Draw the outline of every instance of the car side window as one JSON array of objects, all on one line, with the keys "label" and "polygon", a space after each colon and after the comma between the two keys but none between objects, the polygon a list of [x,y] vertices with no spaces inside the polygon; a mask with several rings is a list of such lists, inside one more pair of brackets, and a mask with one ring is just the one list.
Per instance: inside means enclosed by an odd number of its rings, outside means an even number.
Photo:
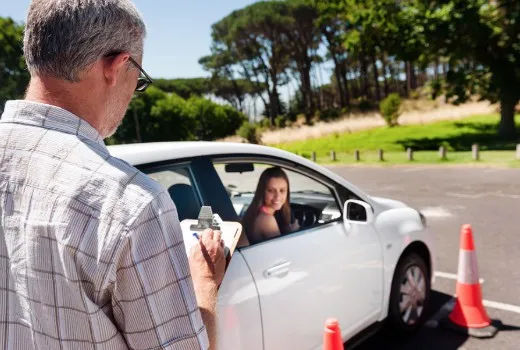
[{"label": "car side window", "polygon": [[153,179],[163,185],[168,191],[177,208],[179,219],[181,221],[185,219],[197,219],[201,206],[201,202],[192,178],[189,166],[186,165],[182,166],[163,166],[142,170]]},{"label": "car side window", "polygon": [[[289,188],[290,222],[289,229],[281,227],[282,221],[278,215],[282,210],[275,211],[275,216],[278,222],[280,234],[276,236],[297,232],[307,228],[318,226],[341,218],[341,210],[338,204],[334,190],[316,179],[287,168],[280,168],[286,175],[289,181]],[[249,168],[245,164],[231,167],[225,163],[215,163],[215,168],[221,180],[225,187],[236,213],[242,220],[243,225],[255,226],[245,219],[246,213],[253,201],[262,172],[275,166],[264,163],[251,163]],[[250,242],[258,242],[255,238],[251,239],[252,226],[247,229]],[[265,239],[273,238],[270,234]]]}]

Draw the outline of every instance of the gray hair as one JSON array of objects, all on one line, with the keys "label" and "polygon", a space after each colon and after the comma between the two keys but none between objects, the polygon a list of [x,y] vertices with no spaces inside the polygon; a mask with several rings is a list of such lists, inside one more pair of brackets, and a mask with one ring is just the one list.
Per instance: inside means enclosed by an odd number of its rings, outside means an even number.
[{"label": "gray hair", "polygon": [[79,82],[79,74],[100,58],[110,53],[127,52],[134,57],[141,57],[143,50],[143,43],[146,32],[144,23],[137,9],[130,0],[32,0],[28,13],[24,39],[24,52],[27,65],[31,75],[46,75],[74,82]]}]

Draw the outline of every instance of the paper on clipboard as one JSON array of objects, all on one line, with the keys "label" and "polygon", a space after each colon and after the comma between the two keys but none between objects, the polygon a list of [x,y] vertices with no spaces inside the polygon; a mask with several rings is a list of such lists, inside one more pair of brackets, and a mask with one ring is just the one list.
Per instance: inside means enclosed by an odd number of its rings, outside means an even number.
[{"label": "paper on clipboard", "polygon": [[192,246],[198,243],[198,239],[204,230],[208,228],[221,231],[222,239],[224,242],[226,257],[232,255],[236,247],[242,232],[242,226],[239,222],[226,221],[222,221],[218,215],[219,214],[212,214],[211,207],[203,207],[199,215],[199,219],[185,219],[180,222],[183,235],[184,243],[187,255],[189,255],[189,252]]}]

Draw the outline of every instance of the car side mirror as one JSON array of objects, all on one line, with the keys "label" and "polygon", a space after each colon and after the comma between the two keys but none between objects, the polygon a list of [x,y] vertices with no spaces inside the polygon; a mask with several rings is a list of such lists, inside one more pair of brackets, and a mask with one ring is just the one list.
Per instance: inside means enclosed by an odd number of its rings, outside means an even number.
[{"label": "car side mirror", "polygon": [[373,220],[374,216],[372,208],[368,203],[362,201],[356,200],[346,200],[343,211],[343,219],[345,223],[366,224],[370,224]]}]

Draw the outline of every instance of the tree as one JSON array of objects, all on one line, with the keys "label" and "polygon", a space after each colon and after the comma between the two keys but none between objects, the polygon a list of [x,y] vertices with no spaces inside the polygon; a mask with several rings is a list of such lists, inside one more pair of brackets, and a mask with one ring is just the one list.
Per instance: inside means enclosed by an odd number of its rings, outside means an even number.
[{"label": "tree", "polygon": [[288,66],[288,46],[287,37],[283,32],[284,24],[288,19],[288,11],[285,3],[277,1],[260,1],[244,8],[233,12],[212,26],[212,59],[204,61],[220,62],[221,69],[228,70],[225,74],[229,77],[235,77],[235,72],[250,82],[255,86],[256,91],[260,91],[261,87],[265,85],[269,101],[265,100],[263,96],[259,95],[265,106],[270,105],[269,114],[272,124],[279,111],[278,87],[287,83],[286,70]]},{"label": "tree", "polygon": [[29,81],[30,76],[27,70],[23,56],[23,25],[15,23],[11,18],[6,18],[0,17],[0,107],[0,112],[3,108],[6,101],[12,99],[17,99],[22,97]]},{"label": "tree", "polygon": [[154,85],[165,92],[174,93],[183,98],[187,99],[193,96],[201,96],[212,93],[212,91],[209,78],[181,78],[177,79],[154,79]]},{"label": "tree", "polygon": [[442,1],[419,0],[413,5],[420,9],[416,14],[425,14],[420,18],[424,21],[425,35],[429,38],[430,50],[449,58],[450,70],[447,76],[447,82],[453,93],[462,101],[468,98],[469,94],[477,92],[484,98],[494,102],[499,100],[501,117],[498,130],[500,136],[506,139],[515,139],[517,135],[514,117],[514,109],[520,98],[520,46],[519,42],[520,32],[520,2],[508,0],[458,0]]},{"label": "tree", "polygon": [[316,52],[321,42],[321,34],[318,24],[318,11],[312,0],[287,0],[288,14],[287,19],[284,24],[285,34],[288,39],[287,43],[290,50],[290,57],[295,66],[295,70],[298,72],[305,113],[306,121],[309,124],[315,112],[315,104],[310,74],[313,63],[319,59]]},{"label": "tree", "polygon": [[337,1],[323,0],[317,0],[317,8],[318,14],[317,25],[325,39],[330,57],[334,63],[334,67],[335,83],[337,87],[339,96],[340,104],[342,108],[350,105],[350,100],[351,96],[347,76],[347,52],[343,44],[343,39],[347,25],[346,21],[342,20],[340,6]]}]

